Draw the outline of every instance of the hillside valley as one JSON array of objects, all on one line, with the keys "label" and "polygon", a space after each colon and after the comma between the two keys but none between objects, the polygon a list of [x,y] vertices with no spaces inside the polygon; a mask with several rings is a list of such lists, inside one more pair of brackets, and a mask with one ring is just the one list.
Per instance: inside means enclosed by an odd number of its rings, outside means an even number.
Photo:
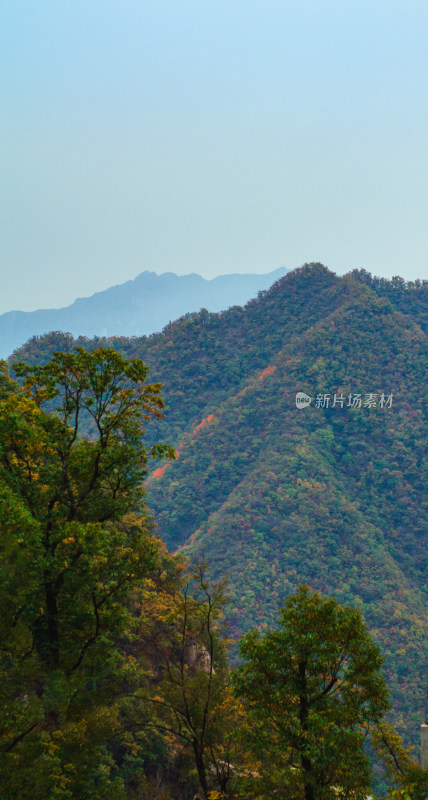
[{"label": "hillside valley", "polygon": [[[172,551],[181,550],[191,558],[207,560],[213,577],[228,575],[230,591],[229,626],[235,638],[256,624],[261,629],[274,624],[281,601],[303,583],[336,597],[340,602],[360,606],[371,630],[383,650],[388,681],[393,694],[393,719],[409,740],[416,742],[424,708],[427,622],[427,363],[427,282],[376,279],[361,269],[340,278],[320,264],[309,264],[286,275],[245,305],[217,313],[188,313],[151,336],[78,338],[56,332],[32,339],[9,359],[44,364],[55,350],[83,346],[89,349],[109,345],[129,357],[142,358],[150,367],[150,380],[162,382],[166,407],[164,420],[147,425],[147,443],[163,438],[175,447],[177,459],[156,467],[146,482],[147,499],[162,538]],[[297,392],[306,393],[312,400],[305,408],[296,408]],[[89,425],[81,431],[91,436]]]}]

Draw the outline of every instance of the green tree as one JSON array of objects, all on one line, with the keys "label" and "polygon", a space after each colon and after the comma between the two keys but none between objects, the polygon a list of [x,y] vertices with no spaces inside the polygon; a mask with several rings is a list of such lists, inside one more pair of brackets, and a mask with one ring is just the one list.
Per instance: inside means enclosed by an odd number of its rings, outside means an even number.
[{"label": "green tree", "polygon": [[306,587],[301,587],[298,593],[288,598],[280,615],[280,628],[262,636],[256,631],[249,632],[240,643],[240,654],[247,661],[236,669],[234,680],[236,693],[246,701],[248,724],[245,735],[249,750],[260,758],[256,774],[248,772],[244,781],[255,789],[257,798],[285,796],[291,800],[328,800],[332,798],[365,798],[370,789],[369,766],[363,747],[368,723],[378,723],[388,706],[388,692],[380,670],[382,661],[378,648],[372,641],[359,610],[339,606],[336,600],[313,593]]},{"label": "green tree", "polygon": [[[164,568],[164,555],[146,513],[141,488],[150,456],[174,455],[167,446],[144,447],[142,421],[160,415],[163,407],[159,384],[146,384],[148,369],[140,359],[126,360],[113,350],[102,349],[89,353],[80,348],[73,353],[56,353],[45,367],[14,364],[15,373],[24,380],[21,389],[7,378],[3,364],[0,421],[0,782],[3,798],[47,797],[52,798],[123,796],[120,777],[110,779],[113,762],[104,744],[118,731],[118,702],[131,661],[123,642],[132,635],[133,617],[128,606],[131,588]],[[80,437],[81,422],[90,423],[91,440]]]}]

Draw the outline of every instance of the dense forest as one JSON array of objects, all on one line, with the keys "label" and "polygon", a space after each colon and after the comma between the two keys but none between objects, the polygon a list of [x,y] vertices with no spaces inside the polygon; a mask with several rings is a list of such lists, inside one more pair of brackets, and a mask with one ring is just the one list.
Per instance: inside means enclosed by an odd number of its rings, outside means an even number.
[{"label": "dense forest", "polygon": [[[119,704],[114,721],[102,691],[104,678],[97,683],[106,716],[100,724],[105,777],[121,764],[120,779],[129,797],[158,796],[147,784],[167,768],[181,794],[167,796],[191,797],[191,776],[198,776],[203,796],[272,797],[272,786],[234,785],[221,770],[250,750],[249,742],[229,744],[238,749],[230,760],[221,730],[212,735],[221,745],[220,755],[213,744],[210,768],[218,776],[209,789],[201,784],[196,745],[186,733],[194,764],[190,768],[188,750],[171,722],[176,701],[177,679],[148,699],[140,670],[165,677],[190,658],[177,639],[177,631],[195,615],[185,635],[202,643],[194,658],[216,666],[212,673],[203,666],[190,672],[196,696],[205,697],[201,685],[218,678],[218,703],[226,715],[219,728],[237,727],[254,700],[251,681],[235,678],[235,693],[230,690],[229,664],[239,663],[237,639],[256,625],[260,637],[241,646],[241,656],[251,657],[278,626],[280,609],[304,584],[363,615],[373,641],[385,657],[385,678],[393,695],[389,719],[407,744],[416,744],[424,708],[426,653],[426,449],[427,283],[377,279],[361,270],[339,278],[317,263],[291,272],[244,307],[235,307],[219,314],[189,314],[149,337],[79,339],[57,332],[34,338],[10,358],[11,376],[27,382],[29,395],[45,373],[16,366],[18,362],[43,368],[57,351],[72,355],[75,344],[94,355],[107,346],[124,359],[142,359],[148,367],[152,389],[145,415],[143,472],[127,473],[146,480],[147,503],[157,526],[157,535],[176,556],[172,558],[159,542],[141,562],[140,584],[126,612],[114,624],[122,660],[140,665],[134,677],[121,674],[120,681],[137,681],[136,695],[144,706],[144,745],[134,739],[132,719],[127,721],[128,740],[121,740],[120,758],[105,733],[109,723],[120,729],[120,714],[135,714],[135,707]],[[75,436],[89,448],[98,446],[100,431],[90,405],[81,409]],[[128,536],[137,536],[137,552],[153,523],[143,514],[144,523],[127,520],[113,508],[110,519],[118,518],[122,549]],[[134,776],[138,761],[145,789],[136,787],[123,776],[124,758]],[[47,412],[56,408],[52,376],[42,394]],[[214,634],[207,624],[207,609],[213,601],[217,620]],[[248,763],[240,777],[259,774],[256,748],[252,765]],[[295,393],[305,392],[312,400],[306,408],[296,408]],[[159,706],[155,725],[148,724],[147,702]],[[141,497],[120,510],[142,514]],[[161,464],[146,462],[149,453],[173,456]],[[310,797],[300,783],[289,797]],[[99,518],[82,518],[81,523],[102,524],[103,499]],[[4,378],[6,396],[20,391]],[[16,526],[27,513],[25,504],[16,511]],[[200,568],[189,574],[183,555]],[[161,382],[165,408],[156,405]],[[228,604],[220,581],[228,577]],[[160,652],[167,665],[160,663],[158,635],[164,637]],[[220,618],[224,621],[228,644],[220,632]],[[336,776],[336,785],[344,785],[343,774]],[[130,434],[130,455],[137,444]],[[75,643],[75,661],[79,659],[79,643]],[[155,443],[166,441],[174,451]]]}]

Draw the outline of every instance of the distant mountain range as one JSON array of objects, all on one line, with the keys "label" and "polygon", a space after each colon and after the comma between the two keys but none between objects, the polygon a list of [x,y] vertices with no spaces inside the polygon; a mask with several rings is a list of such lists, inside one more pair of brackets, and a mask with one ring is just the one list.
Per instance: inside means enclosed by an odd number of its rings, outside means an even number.
[{"label": "distant mountain range", "polygon": [[76,336],[141,336],[160,331],[165,325],[186,313],[198,311],[203,308],[214,313],[235,305],[243,305],[260,291],[268,288],[289,270],[283,267],[267,274],[234,274],[224,275],[208,280],[195,273],[182,276],[169,272],[160,275],[146,270],[134,279],[87,297],[77,299],[72,305],[58,309],[44,309],[31,312],[13,311],[0,315],[0,357],[4,359],[31,337],[53,331],[69,332]]},{"label": "distant mountain range", "polygon": [[[427,447],[428,282],[376,279],[362,269],[340,278],[318,263],[293,270],[247,304],[216,314],[205,311],[187,314],[151,337],[90,340],[55,334],[31,341],[11,358],[44,364],[55,350],[111,345],[128,357],[141,357],[150,367],[149,381],[161,381],[166,405],[166,418],[147,425],[146,444],[161,439],[175,446],[178,460],[155,466],[147,482],[147,499],[162,538],[171,550],[182,550],[192,558],[206,558],[214,578],[229,576],[231,600],[228,619],[235,637],[256,624],[261,629],[275,623],[281,602],[301,584],[307,584],[346,603],[360,607],[376,640],[381,644],[394,704],[394,721],[414,741],[423,717],[426,684],[428,512]],[[296,393],[306,393],[312,402],[296,408]]]}]

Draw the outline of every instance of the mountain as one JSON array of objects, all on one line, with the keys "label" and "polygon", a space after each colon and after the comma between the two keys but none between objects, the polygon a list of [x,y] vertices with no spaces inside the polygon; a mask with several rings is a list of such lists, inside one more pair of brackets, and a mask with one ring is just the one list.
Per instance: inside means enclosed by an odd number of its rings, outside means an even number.
[{"label": "mountain", "polygon": [[[428,343],[427,336],[428,282],[378,279],[361,270],[340,278],[320,264],[309,264],[288,274],[242,308],[235,307],[216,315],[205,311],[186,315],[155,335],[136,339],[80,340],[76,343],[89,348],[109,344],[128,356],[143,358],[151,368],[150,379],[163,382],[167,418],[148,427],[147,442],[160,437],[176,446],[177,459],[154,469],[147,482],[147,496],[162,537],[170,548],[209,561],[213,576],[229,575],[231,599],[229,622],[234,637],[255,625],[261,628],[274,624],[281,601],[303,583],[337,597],[340,602],[359,606],[385,655],[385,666],[394,701],[394,722],[414,739],[422,720],[425,688],[427,616],[427,385]],[[72,337],[54,334],[32,341],[12,357],[43,364],[54,350],[74,346]],[[306,393],[312,400],[306,407],[296,408],[296,392]]]},{"label": "mountain", "polygon": [[31,337],[55,330],[71,332],[75,336],[106,336],[115,335],[136,336],[147,335],[160,330],[169,322],[188,312],[199,311],[202,307],[213,312],[235,305],[241,305],[266,288],[288,271],[284,267],[273,272],[261,275],[249,274],[235,274],[219,276],[209,281],[194,273],[182,276],[169,272],[158,275],[153,272],[145,271],[134,279],[95,294],[87,298],[80,298],[68,307],[57,309],[47,309],[30,312],[12,311],[0,315],[0,358],[6,358],[18,347]]}]

